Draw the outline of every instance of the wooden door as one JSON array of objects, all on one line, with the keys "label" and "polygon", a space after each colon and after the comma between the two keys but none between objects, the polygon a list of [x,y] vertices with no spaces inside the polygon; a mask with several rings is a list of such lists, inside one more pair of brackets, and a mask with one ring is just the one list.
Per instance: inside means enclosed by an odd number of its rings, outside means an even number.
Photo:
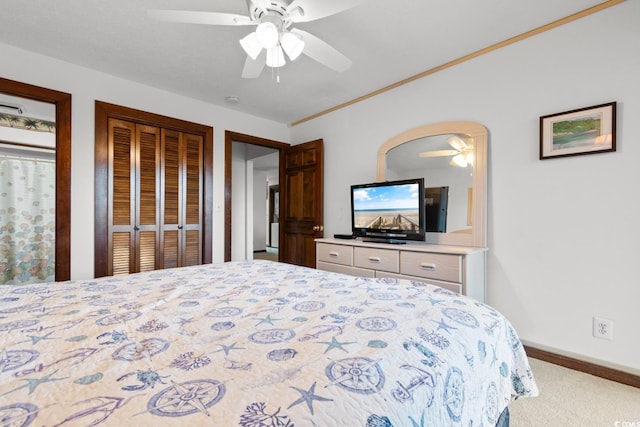
[{"label": "wooden door", "polygon": [[197,265],[202,263],[202,226],[203,208],[202,204],[203,196],[203,163],[202,136],[186,134],[182,133],[184,150],[183,161],[184,173],[182,174],[184,185],[182,204],[184,211],[181,227],[182,232],[181,241],[181,266]]},{"label": "wooden door", "polygon": [[162,263],[158,268],[168,268],[202,264],[202,233],[203,163],[202,136],[162,129],[162,177],[161,181],[162,193],[160,210],[163,216],[160,246]]},{"label": "wooden door", "polygon": [[133,200],[136,210],[134,229],[135,242],[134,251],[134,268],[132,272],[151,271],[157,269],[160,256],[159,245],[160,236],[159,231],[160,220],[159,216],[160,186],[160,128],[137,124],[136,128],[135,189]]},{"label": "wooden door", "polygon": [[135,206],[132,199],[135,192],[133,171],[135,167],[135,124],[119,120],[109,120],[109,179],[108,192],[111,196],[111,209],[109,210],[108,229],[108,274],[125,274],[134,270],[134,255],[135,240],[133,229],[135,222]]},{"label": "wooden door", "polygon": [[119,120],[111,119],[109,123],[111,167],[109,192],[112,196],[112,205],[109,238],[111,274],[122,274],[198,264],[202,264],[203,164],[202,137]]},{"label": "wooden door", "polygon": [[159,176],[158,171],[160,148],[159,142],[160,133],[158,128],[140,125],[122,120],[109,119],[109,191],[111,202],[108,223],[108,260],[109,274],[126,274],[139,271],[148,271],[156,268],[158,256],[158,242]]},{"label": "wooden door", "polygon": [[281,175],[280,179],[281,195],[281,212],[280,261],[315,268],[315,239],[323,236],[323,143],[322,139],[289,147],[281,151]]},{"label": "wooden door", "polygon": [[212,229],[212,194],[213,128],[206,126],[96,101],[95,185],[96,189],[95,212],[95,277],[211,262]]},{"label": "wooden door", "polygon": [[176,131],[170,131],[163,129],[161,136],[162,161],[161,186],[162,195],[160,209],[163,215],[160,247],[162,248],[161,255],[162,263],[161,268],[171,268],[180,266],[180,258],[181,236],[180,227],[184,209],[181,204],[183,189],[183,183],[181,177],[183,173],[182,155],[183,151],[182,140],[180,133]]}]

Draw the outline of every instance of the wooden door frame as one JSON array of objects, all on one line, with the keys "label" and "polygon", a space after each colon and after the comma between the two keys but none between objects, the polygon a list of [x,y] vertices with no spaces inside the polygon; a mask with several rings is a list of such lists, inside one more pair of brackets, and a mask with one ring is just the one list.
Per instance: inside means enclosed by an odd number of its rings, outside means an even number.
[{"label": "wooden door frame", "polygon": [[70,254],[71,238],[71,94],[28,84],[3,78],[0,78],[0,92],[10,95],[47,103],[55,104],[56,135],[55,133],[56,149],[55,157],[56,163],[55,239],[55,281],[62,281],[70,279],[71,252]]},{"label": "wooden door frame", "polygon": [[95,244],[94,266],[95,276],[99,277],[107,273],[107,252],[108,248],[107,239],[108,215],[108,122],[110,118],[114,118],[202,136],[203,140],[203,184],[202,263],[211,263],[212,259],[213,177],[213,128],[209,126],[107,103],[95,100],[95,107]]},{"label": "wooden door frame", "polygon": [[[233,142],[237,142],[242,143],[266,147],[273,148],[279,151],[279,158],[282,159],[284,149],[290,147],[290,144],[240,133],[232,131],[225,130],[225,187],[224,198],[225,202],[224,217],[225,222],[224,241],[224,261],[231,261],[232,246],[232,164]],[[282,162],[280,160],[279,168],[279,172],[282,171]],[[279,209],[282,213],[282,196],[280,199],[281,204]],[[280,229],[282,233],[282,227]]]}]

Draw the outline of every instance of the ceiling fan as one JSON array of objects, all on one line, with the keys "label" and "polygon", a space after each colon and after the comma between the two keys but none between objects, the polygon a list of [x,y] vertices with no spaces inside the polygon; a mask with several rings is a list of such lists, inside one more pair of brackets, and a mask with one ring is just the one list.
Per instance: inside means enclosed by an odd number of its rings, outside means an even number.
[{"label": "ceiling fan", "polygon": [[473,145],[466,142],[457,135],[453,135],[446,139],[446,141],[453,149],[420,152],[418,155],[424,158],[434,157],[453,156],[449,164],[465,167],[469,164],[473,164]]},{"label": "ceiling fan", "polygon": [[365,0],[246,0],[248,8],[248,16],[230,13],[175,10],[148,10],[149,15],[155,19],[172,22],[211,25],[236,26],[256,26],[256,30],[241,39],[240,43],[247,55],[242,74],[242,78],[257,78],[261,73],[265,65],[274,68],[282,67],[286,62],[285,53],[292,62],[302,53],[333,70],[341,73],[351,66],[351,60],[327,43],[308,32],[297,28],[292,28],[293,24],[317,20],[352,8]]}]

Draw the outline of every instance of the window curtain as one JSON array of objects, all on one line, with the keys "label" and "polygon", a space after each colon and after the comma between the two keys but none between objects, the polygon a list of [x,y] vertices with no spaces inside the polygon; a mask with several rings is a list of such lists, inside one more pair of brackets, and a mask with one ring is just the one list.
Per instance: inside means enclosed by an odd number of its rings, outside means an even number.
[{"label": "window curtain", "polygon": [[18,284],[54,281],[55,273],[55,162],[47,160],[38,160],[22,158],[0,157],[0,284]]}]

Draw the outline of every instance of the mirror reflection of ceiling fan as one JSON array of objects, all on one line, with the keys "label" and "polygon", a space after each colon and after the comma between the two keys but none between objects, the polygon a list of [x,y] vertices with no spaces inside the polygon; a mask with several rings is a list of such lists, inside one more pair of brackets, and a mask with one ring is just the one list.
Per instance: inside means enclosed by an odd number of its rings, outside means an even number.
[{"label": "mirror reflection of ceiling fan", "polygon": [[261,73],[265,65],[275,69],[286,64],[285,53],[292,62],[302,53],[335,71],[342,72],[348,69],[352,63],[347,57],[324,41],[308,32],[297,28],[292,28],[293,24],[308,22],[323,18],[353,8],[365,0],[246,0],[248,8],[248,16],[228,13],[216,12],[173,10],[149,10],[147,14],[158,20],[181,23],[230,26],[256,26],[255,30],[241,39],[240,43],[247,55],[242,74],[242,78],[257,78]]},{"label": "mirror reflection of ceiling fan", "polygon": [[473,145],[464,141],[463,139],[456,135],[451,135],[446,141],[453,149],[420,152],[418,155],[423,158],[438,157],[453,156],[450,162],[451,165],[465,167],[470,164],[473,165]]}]

